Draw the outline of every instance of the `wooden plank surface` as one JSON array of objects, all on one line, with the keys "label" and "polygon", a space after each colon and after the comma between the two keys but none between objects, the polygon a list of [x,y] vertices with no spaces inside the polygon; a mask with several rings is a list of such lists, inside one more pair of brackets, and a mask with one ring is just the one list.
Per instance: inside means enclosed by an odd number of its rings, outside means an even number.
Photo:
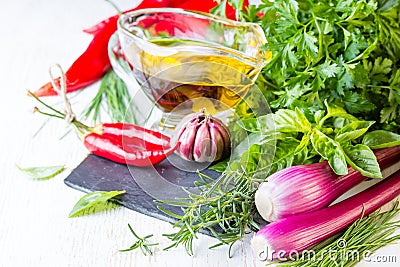
[{"label": "wooden plank surface", "polygon": [[[33,115],[32,110],[36,103],[25,95],[27,89],[34,90],[48,80],[47,70],[50,64],[57,62],[67,69],[92,40],[89,35],[82,33],[82,29],[90,26],[107,17],[116,13],[110,5],[104,1],[92,0],[51,1],[39,0],[23,0],[19,1],[3,0],[0,4],[0,33],[1,39],[0,84],[1,88],[0,107],[1,122],[0,141],[0,266],[172,266],[213,266],[217,267],[264,266],[254,256],[249,246],[249,237],[233,246],[233,258],[228,258],[226,246],[208,251],[208,246],[215,244],[215,239],[202,235],[195,242],[195,257],[187,256],[182,247],[166,252],[161,249],[170,243],[162,234],[174,231],[168,223],[119,206],[93,215],[69,219],[68,213],[83,193],[65,186],[63,180],[87,156],[87,152],[75,134],[71,133],[63,137],[68,130],[64,121],[51,120],[38,132],[39,128],[47,120],[38,114]],[[21,174],[15,167],[16,162],[23,167],[44,165],[65,164],[68,170],[49,181],[33,181]],[[122,253],[117,250],[129,247],[134,241],[127,226],[129,222],[140,235],[154,234],[153,240],[160,243],[152,257],[145,257],[138,251]],[[73,108],[78,115],[94,96],[99,83],[72,97]],[[398,255],[400,244],[395,244],[378,251],[383,255]],[[122,7],[133,7],[134,1],[123,0],[115,2]],[[59,98],[45,99],[61,108]],[[376,263],[364,263],[358,266],[377,266]],[[378,266],[398,266],[399,258],[397,264],[382,264]]]}]

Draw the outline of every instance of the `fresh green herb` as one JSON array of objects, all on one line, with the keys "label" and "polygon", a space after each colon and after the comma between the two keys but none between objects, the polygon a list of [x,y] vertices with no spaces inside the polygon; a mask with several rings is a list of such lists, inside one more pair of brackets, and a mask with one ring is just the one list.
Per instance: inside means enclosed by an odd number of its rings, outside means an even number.
[{"label": "fresh green herb", "polygon": [[[351,225],[341,234],[330,240],[324,245],[313,248],[309,250],[314,252],[312,258],[308,258],[311,254],[291,262],[281,262],[280,266],[292,267],[297,266],[314,267],[322,267],[353,266],[362,260],[365,256],[369,257],[376,251],[381,248],[396,241],[400,240],[400,234],[393,234],[400,228],[400,220],[392,221],[400,212],[398,200],[396,201],[390,210],[381,213],[376,212],[364,218],[359,219]],[[267,265],[271,265],[277,263],[272,263]]]},{"label": "fresh green herb", "polygon": [[248,9],[249,12],[261,12],[266,14],[257,21],[265,31],[268,42],[265,48],[271,50],[273,55],[272,61],[263,71],[258,83],[260,88],[269,92],[267,95],[273,109],[287,108],[292,109],[299,106],[305,114],[321,109],[323,100],[340,105],[350,113],[367,120],[377,121],[376,129],[388,127],[399,130],[398,105],[399,101],[399,58],[395,56],[400,50],[400,27],[398,23],[400,16],[399,1],[319,1],[317,5],[311,1],[284,1],[264,1],[255,9]]},{"label": "fresh green herb", "polygon": [[17,168],[22,172],[29,176],[31,178],[35,180],[47,180],[52,178],[63,172],[65,169],[65,165],[49,166],[33,167],[23,168],[18,165],[17,164]]},{"label": "fresh green herb", "polygon": [[129,223],[128,226],[131,232],[137,240],[136,239],[135,243],[128,248],[127,249],[119,250],[121,252],[125,252],[132,251],[138,248],[140,249],[142,253],[146,256],[149,255],[153,255],[152,252],[149,247],[158,245],[158,243],[147,243],[147,239],[151,238],[154,235],[148,235],[142,238],[137,235]]},{"label": "fresh green herb", "polygon": [[382,130],[376,130],[365,135],[363,139],[363,144],[364,144],[374,149],[389,147],[400,145],[400,135],[390,132]]},{"label": "fresh green herb", "polygon": [[119,122],[136,123],[136,118],[134,112],[131,106],[130,107],[132,97],[131,97],[125,84],[116,74],[113,70],[106,73],[102,79],[100,87],[98,92],[84,113],[84,118],[91,118],[94,123],[101,121],[101,111],[100,113],[102,107],[106,109],[106,113],[110,116],[112,121]]},{"label": "fresh green herb", "polygon": [[[359,144],[355,146],[351,143],[356,141],[365,134],[374,122],[368,121],[362,121],[349,114],[343,109],[332,104],[328,105],[325,101],[326,111],[321,110],[316,114],[314,122],[310,121],[297,107],[293,110],[284,109],[280,109],[274,113],[256,118],[246,119],[241,121],[242,127],[265,140],[265,135],[273,136],[278,141],[277,145],[277,149],[286,142],[290,142],[294,149],[285,150],[291,152],[292,163],[297,155],[303,158],[309,158],[318,155],[322,158],[328,161],[333,170],[340,175],[348,174],[347,163],[366,176],[375,178],[382,177],[376,158],[371,149],[367,146]],[[341,125],[337,125],[335,130],[333,129],[336,119],[346,120]],[[291,164],[287,164],[278,168],[271,168],[271,171],[291,166]],[[280,153],[275,157],[275,161],[280,161]],[[284,158],[288,159],[287,153]],[[241,154],[246,153],[241,150]]]},{"label": "fresh green herb", "polygon": [[215,164],[214,164],[210,167],[208,169],[214,170],[221,173],[225,171],[228,165],[228,160],[226,159],[227,160],[223,160]]},{"label": "fresh green herb", "polygon": [[[345,174],[349,165],[368,177],[381,177],[381,173],[371,149],[397,145],[400,132],[400,38],[400,0],[362,0],[358,1],[326,0],[314,2],[307,0],[282,0],[276,1],[262,0],[258,6],[249,6],[238,14],[238,19],[258,23],[264,30],[268,41],[264,48],[272,52],[272,59],[262,71],[256,83],[262,94],[270,104],[272,113],[257,118],[249,106],[257,106],[257,99],[250,105],[243,102],[236,106],[236,115],[240,118],[232,120],[229,126],[234,152],[233,158],[219,179],[214,180],[203,177],[199,184],[199,194],[189,193],[188,198],[179,202],[166,204],[184,206],[183,215],[174,214],[165,209],[161,209],[178,220],[174,226],[178,228],[177,232],[168,236],[172,241],[171,247],[183,244],[188,252],[192,253],[192,243],[201,229],[208,229],[223,244],[231,245],[249,230],[257,229],[259,225],[255,221],[254,193],[259,182],[275,172],[293,165],[312,163],[327,160],[336,174]],[[224,16],[226,2],[242,10],[243,1],[231,0],[221,0],[213,12]],[[383,139],[379,141],[379,131],[386,131]],[[388,224],[382,224],[383,229],[388,229]],[[249,91],[249,97],[255,92]]]},{"label": "fresh green herb", "polygon": [[254,221],[253,216],[256,211],[254,203],[254,193],[257,187],[256,183],[248,177],[238,172],[229,172],[225,171],[217,181],[207,176],[201,174],[201,180],[195,184],[201,193],[188,192],[189,198],[172,202],[168,201],[156,201],[159,203],[176,206],[184,207],[184,215],[175,214],[161,206],[159,209],[178,221],[172,225],[180,229],[176,233],[166,235],[173,243],[166,250],[181,244],[184,245],[186,250],[189,255],[193,255],[193,242],[200,230],[205,229],[218,239],[219,243],[215,244],[212,248],[226,244],[232,244],[244,236],[248,229],[258,230],[258,224]]},{"label": "fresh green herb", "polygon": [[98,206],[104,206],[107,201],[116,196],[125,193],[125,191],[96,191],[88,193],[81,198],[79,200],[75,205],[69,215],[70,218],[82,215],[86,212],[91,208]]}]

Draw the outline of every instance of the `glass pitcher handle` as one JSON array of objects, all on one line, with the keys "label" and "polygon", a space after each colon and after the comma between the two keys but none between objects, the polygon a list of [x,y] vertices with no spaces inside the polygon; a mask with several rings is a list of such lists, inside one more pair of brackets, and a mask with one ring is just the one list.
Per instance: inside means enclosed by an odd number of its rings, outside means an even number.
[{"label": "glass pitcher handle", "polygon": [[108,48],[108,54],[112,67],[115,72],[125,83],[129,88],[135,88],[135,93],[140,86],[136,81],[133,75],[132,71],[133,67],[127,62],[122,51],[117,33],[114,33],[111,37],[109,41]]}]

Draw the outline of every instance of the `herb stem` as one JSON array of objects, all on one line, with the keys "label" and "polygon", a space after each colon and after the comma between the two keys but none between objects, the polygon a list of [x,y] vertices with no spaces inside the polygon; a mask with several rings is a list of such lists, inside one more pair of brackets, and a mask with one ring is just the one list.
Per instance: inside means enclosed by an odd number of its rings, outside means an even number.
[{"label": "herb stem", "polygon": [[58,115],[45,112],[40,110],[39,108],[35,107],[34,110],[34,112],[37,112],[43,115],[50,116],[50,117],[54,117],[62,119],[66,118],[64,117],[66,116],[62,116]]},{"label": "herb stem", "polygon": [[31,96],[47,108],[59,114],[64,116],[65,114],[62,112],[58,110],[57,110],[51,106],[42,101],[41,99],[36,96],[30,91],[28,91],[28,94]]}]

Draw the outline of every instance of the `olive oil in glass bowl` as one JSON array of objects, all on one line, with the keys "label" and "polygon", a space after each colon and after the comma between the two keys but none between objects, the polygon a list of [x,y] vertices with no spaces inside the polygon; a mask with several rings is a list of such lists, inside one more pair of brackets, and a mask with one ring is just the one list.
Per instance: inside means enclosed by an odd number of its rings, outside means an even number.
[{"label": "olive oil in glass bowl", "polygon": [[261,48],[266,42],[263,30],[256,24],[233,21],[215,16],[207,13],[187,11],[181,9],[167,8],[160,9],[143,9],[121,15],[118,24],[118,36],[122,51],[131,68],[132,75],[128,74],[124,77],[134,77],[147,97],[152,101],[155,106],[163,112],[160,125],[173,128],[180,120],[185,115],[205,108],[207,112],[215,115],[233,107],[244,97],[257,78],[261,70],[271,58],[271,53]]}]

